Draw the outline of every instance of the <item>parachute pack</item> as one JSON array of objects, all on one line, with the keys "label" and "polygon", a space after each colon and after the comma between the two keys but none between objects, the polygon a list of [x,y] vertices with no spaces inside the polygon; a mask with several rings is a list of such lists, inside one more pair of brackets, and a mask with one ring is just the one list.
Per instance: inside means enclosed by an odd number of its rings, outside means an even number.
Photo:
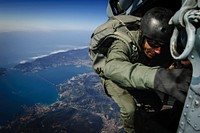
[{"label": "parachute pack", "polygon": [[133,30],[138,30],[140,26],[140,24],[141,18],[135,16],[127,15],[116,15],[118,16],[113,16],[108,19],[105,23],[96,28],[91,37],[89,51],[89,55],[91,59],[93,64],[92,63],[93,68],[97,74],[101,77],[103,77],[103,69],[104,69],[107,57],[106,56],[109,48],[112,44],[113,41],[117,39],[123,41],[128,47],[128,48],[132,49],[130,44],[134,43],[133,36],[131,32]]}]

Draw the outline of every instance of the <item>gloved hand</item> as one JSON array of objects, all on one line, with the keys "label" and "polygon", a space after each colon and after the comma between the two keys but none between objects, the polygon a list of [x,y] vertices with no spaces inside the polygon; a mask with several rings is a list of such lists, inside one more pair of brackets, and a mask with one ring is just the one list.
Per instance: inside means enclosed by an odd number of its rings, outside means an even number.
[{"label": "gloved hand", "polygon": [[182,102],[184,102],[186,95],[185,97],[184,93],[186,94],[189,88],[190,83],[192,75],[192,71],[189,69],[174,69],[170,70],[162,68],[159,68],[155,76],[154,83],[154,89],[155,89],[162,92],[170,95],[178,100]]}]

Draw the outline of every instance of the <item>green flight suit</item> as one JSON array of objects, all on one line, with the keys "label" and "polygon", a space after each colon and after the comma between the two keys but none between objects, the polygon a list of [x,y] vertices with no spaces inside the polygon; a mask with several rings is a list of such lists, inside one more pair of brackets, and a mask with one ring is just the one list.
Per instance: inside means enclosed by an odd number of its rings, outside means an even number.
[{"label": "green flight suit", "polygon": [[139,60],[143,58],[142,56],[144,55],[142,50],[140,46],[141,40],[139,31],[135,31],[133,32],[135,44],[132,45],[138,46],[137,47],[139,54],[139,59],[137,60],[132,61],[131,57],[133,51],[129,47],[119,40],[115,40],[108,51],[107,57],[107,61],[104,70],[104,74],[106,78],[102,79],[104,88],[108,95],[110,95],[115,102],[117,103],[120,108],[120,112],[122,120],[123,120],[124,128],[125,132],[129,133],[133,133],[135,132],[134,123],[134,115],[136,108],[136,104],[135,100],[129,91],[136,89],[142,90],[146,90],[153,89],[154,87],[154,79],[156,72],[159,68],[154,65],[156,67],[149,66],[145,66],[149,63],[143,65],[143,61]]}]

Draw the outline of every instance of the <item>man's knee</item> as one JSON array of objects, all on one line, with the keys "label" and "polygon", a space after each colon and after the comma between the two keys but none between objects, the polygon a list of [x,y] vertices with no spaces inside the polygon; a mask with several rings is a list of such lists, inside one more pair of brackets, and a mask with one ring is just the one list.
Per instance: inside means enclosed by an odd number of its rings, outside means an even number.
[{"label": "man's knee", "polygon": [[122,110],[121,109],[121,113],[124,117],[128,118],[129,116],[130,118],[134,117],[135,109],[135,107],[130,107],[130,106],[126,108]]}]

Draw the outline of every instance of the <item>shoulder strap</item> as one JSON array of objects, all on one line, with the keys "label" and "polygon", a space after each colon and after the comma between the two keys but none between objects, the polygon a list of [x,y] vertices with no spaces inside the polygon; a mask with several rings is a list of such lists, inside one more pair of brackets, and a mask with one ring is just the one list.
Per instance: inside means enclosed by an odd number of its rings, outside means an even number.
[{"label": "shoulder strap", "polygon": [[131,46],[135,43],[133,37],[132,32],[131,34],[130,30],[134,30],[138,29],[140,22],[141,19],[137,17],[128,15],[120,15],[118,16],[114,16],[110,18],[107,22],[97,28],[92,35],[91,38],[89,50],[89,55],[93,62],[93,64],[92,64],[94,69],[99,75],[103,75],[103,73],[102,71],[105,65],[106,59],[106,55],[110,46],[111,46],[113,41],[117,39],[122,41],[126,44],[129,49],[130,53],[132,50]]}]

